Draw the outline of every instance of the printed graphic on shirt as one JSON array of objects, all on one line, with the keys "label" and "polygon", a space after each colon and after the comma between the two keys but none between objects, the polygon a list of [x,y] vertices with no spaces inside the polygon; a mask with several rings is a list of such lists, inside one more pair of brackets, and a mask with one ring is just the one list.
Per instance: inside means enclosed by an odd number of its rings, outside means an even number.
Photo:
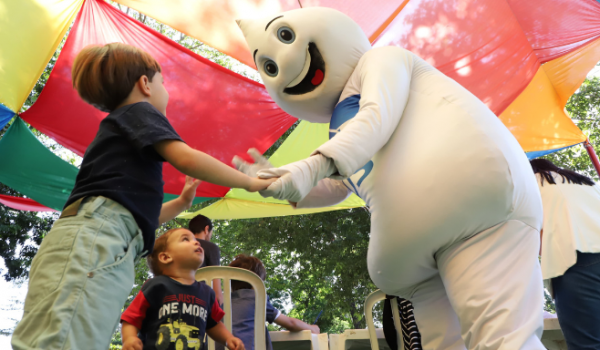
[{"label": "printed graphic on shirt", "polygon": [[164,297],[163,303],[158,312],[158,319],[162,320],[167,316],[166,323],[160,324],[156,337],[156,346],[157,350],[166,350],[173,347],[177,350],[184,349],[189,349],[200,350],[201,342],[199,338],[200,333],[199,328],[187,324],[182,318],[182,316],[190,316],[200,318],[205,325],[208,313],[205,301],[192,295],[183,294],[177,295],[168,295]]},{"label": "printed graphic on shirt", "polygon": [[199,328],[188,325],[183,321],[177,321],[171,322],[170,317],[166,323],[161,325],[157,332],[156,345],[156,350],[166,350],[173,346],[177,350],[189,349],[200,350],[201,344],[199,337]]}]

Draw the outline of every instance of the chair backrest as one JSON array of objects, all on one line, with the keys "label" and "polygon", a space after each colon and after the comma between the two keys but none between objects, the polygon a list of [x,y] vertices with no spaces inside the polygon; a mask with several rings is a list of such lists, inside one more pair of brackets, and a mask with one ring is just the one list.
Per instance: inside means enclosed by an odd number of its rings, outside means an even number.
[{"label": "chair backrest", "polygon": [[[213,279],[223,279],[224,313],[224,323],[227,329],[232,333],[232,313],[231,290],[231,280],[237,280],[249,283],[255,291],[254,339],[255,349],[266,349],[265,333],[266,311],[266,290],[263,282],[259,276],[248,270],[234,267],[216,266],[210,266],[199,269],[196,274],[196,281],[204,281],[212,287],[212,283]],[[208,346],[209,350],[215,350],[214,340],[208,339]]]},{"label": "chair backrest", "polygon": [[[373,318],[373,308],[376,303],[385,299],[386,297],[385,293],[380,290],[377,290],[369,295],[365,300],[365,305],[364,307],[366,320],[368,328],[371,345],[372,350],[379,350],[379,345]],[[391,299],[391,304],[395,329],[397,334],[398,350],[404,350],[404,344],[402,336],[402,330],[401,326],[397,298]]]}]

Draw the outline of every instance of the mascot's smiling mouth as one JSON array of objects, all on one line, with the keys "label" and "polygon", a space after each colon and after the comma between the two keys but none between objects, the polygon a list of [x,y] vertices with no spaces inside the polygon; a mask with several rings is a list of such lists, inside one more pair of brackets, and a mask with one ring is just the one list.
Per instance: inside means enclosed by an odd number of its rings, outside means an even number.
[{"label": "mascot's smiling mouth", "polygon": [[[284,93],[292,95],[299,95],[308,93],[314,90],[323,82],[325,73],[325,63],[318,49],[314,43],[309,43],[307,51],[307,55],[304,68],[301,72],[283,91]],[[293,84],[299,80],[300,79],[302,80],[295,85],[290,87]],[[304,77],[302,79],[303,73]]]}]

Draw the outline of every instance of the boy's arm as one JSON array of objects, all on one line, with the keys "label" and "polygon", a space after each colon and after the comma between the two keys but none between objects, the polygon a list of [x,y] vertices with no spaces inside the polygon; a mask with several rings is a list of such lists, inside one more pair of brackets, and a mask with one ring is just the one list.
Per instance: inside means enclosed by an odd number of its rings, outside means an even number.
[{"label": "boy's arm", "polygon": [[211,328],[206,331],[209,336],[214,340],[222,344],[225,344],[228,349],[235,350],[245,350],[244,344],[240,339],[235,337],[230,333],[222,322],[218,322],[215,326]]},{"label": "boy's arm", "polygon": [[183,142],[176,140],[166,140],[156,143],[154,146],[157,152],[168,162],[181,172],[192,177],[215,184],[227,187],[238,188],[243,188],[250,192],[262,190],[268,187],[275,179],[262,179],[252,178],[230,167],[218,160],[203,152],[193,149]]},{"label": "boy's arm", "polygon": [[281,314],[276,318],[274,322],[290,331],[294,331],[310,330],[314,334],[319,334],[321,329],[316,325],[310,325],[300,320],[290,317]]},{"label": "boy's arm", "polygon": [[159,225],[171,220],[183,211],[188,209],[192,206],[194,198],[195,198],[196,190],[201,182],[201,181],[188,176],[186,176],[184,187],[179,197],[163,204],[161,210],[159,218]]},{"label": "boy's arm", "polygon": [[123,340],[123,345],[122,350],[143,350],[143,342],[139,339],[138,334],[139,331],[137,327],[125,321],[122,322],[122,327],[121,331]]}]

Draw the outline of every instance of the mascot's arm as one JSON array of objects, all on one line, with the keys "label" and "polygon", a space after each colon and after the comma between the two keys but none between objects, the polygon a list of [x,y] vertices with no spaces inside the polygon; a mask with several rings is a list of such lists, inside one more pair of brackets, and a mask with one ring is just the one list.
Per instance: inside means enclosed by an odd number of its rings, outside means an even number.
[{"label": "mascot's arm", "polygon": [[295,204],[295,208],[316,208],[325,207],[337,204],[345,200],[351,193],[345,185],[339,180],[335,180],[327,178],[318,182],[318,184],[301,200]]},{"label": "mascot's arm", "polygon": [[345,178],[350,176],[366,164],[388,141],[398,124],[409,97],[409,91],[414,59],[413,54],[406,50],[395,47],[384,47],[368,51],[361,59],[357,67],[359,74],[353,74],[352,79],[358,79],[353,84],[360,87],[360,109],[354,118],[334,137],[318,148],[314,153],[320,153],[334,162],[338,174]]}]

